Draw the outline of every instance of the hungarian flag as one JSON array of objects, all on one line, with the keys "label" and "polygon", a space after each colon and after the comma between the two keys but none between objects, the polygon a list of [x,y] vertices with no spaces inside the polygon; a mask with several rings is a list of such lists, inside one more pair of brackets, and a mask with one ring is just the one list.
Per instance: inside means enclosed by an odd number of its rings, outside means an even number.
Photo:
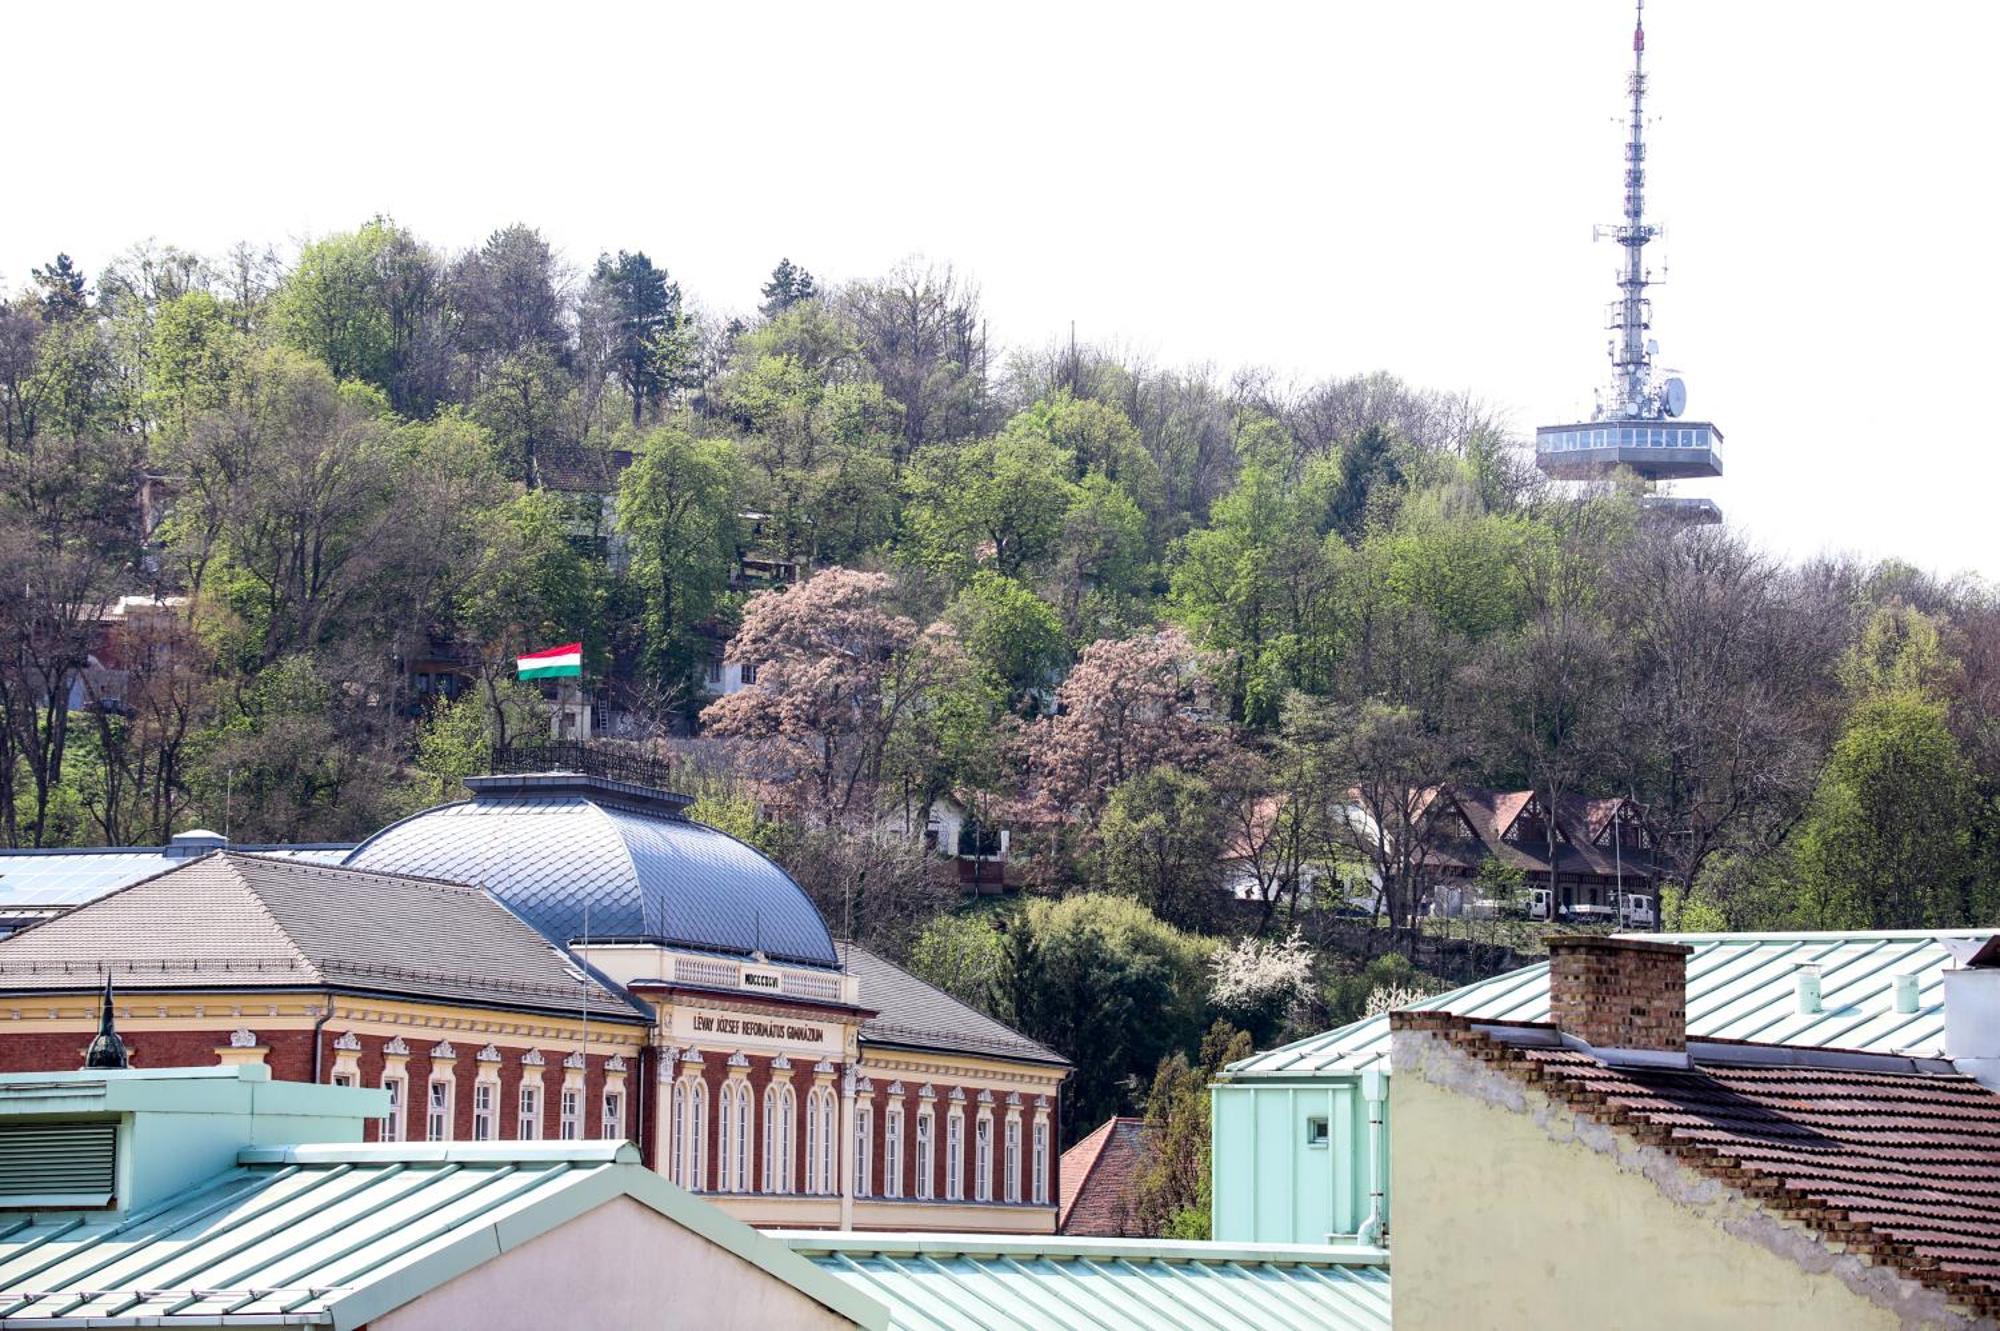
[{"label": "hungarian flag", "polygon": [[582,649],[581,641],[559,646],[523,655],[517,658],[517,674],[522,681],[550,678],[581,677]]}]

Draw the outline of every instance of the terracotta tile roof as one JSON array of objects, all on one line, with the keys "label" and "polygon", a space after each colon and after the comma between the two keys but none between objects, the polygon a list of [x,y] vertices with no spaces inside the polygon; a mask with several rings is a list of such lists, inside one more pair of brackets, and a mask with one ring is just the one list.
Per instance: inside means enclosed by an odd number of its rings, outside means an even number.
[{"label": "terracotta tile roof", "polygon": [[[0,994],[97,988],[107,968],[122,991],[224,987],[234,988],[327,987],[574,1014],[585,1000],[584,971],[483,890],[454,883],[223,851],[197,858],[0,940]],[[621,992],[592,978],[588,994],[591,1016],[636,1022],[645,1019]]]},{"label": "terracotta tile roof", "polygon": [[1725,1183],[1783,1218],[1804,1224],[1825,1240],[1942,1293],[1985,1317],[2000,1314],[2000,1097],[1969,1078],[1940,1072],[1856,1070],[1809,1059],[1804,1065],[1756,1066],[1753,1046],[1727,1064],[1707,1062],[1685,1071],[1613,1066],[1567,1048],[1524,1047],[1472,1032],[1465,1020],[1435,1014],[1397,1014],[1394,1023],[1438,1031],[1586,1117],[1614,1127]]},{"label": "terracotta tile roof", "polygon": [[1131,1225],[1138,1170],[1146,1155],[1144,1120],[1134,1117],[1113,1117],[1063,1153],[1059,1168],[1058,1233],[1100,1237],[1137,1237]]}]

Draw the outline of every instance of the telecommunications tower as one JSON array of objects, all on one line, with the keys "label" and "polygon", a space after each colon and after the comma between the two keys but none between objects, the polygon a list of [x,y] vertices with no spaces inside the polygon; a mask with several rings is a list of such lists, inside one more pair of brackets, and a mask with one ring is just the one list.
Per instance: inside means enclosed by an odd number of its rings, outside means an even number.
[{"label": "telecommunications tower", "polygon": [[[1686,387],[1679,377],[1653,369],[1658,345],[1647,337],[1652,312],[1646,292],[1653,280],[1643,260],[1644,247],[1660,233],[1644,217],[1645,154],[1643,105],[1645,92],[1643,0],[1638,0],[1630,78],[1630,135],[1625,152],[1624,220],[1618,225],[1599,229],[1623,246],[1624,256],[1618,283],[1621,297],[1612,305],[1607,327],[1614,335],[1608,348],[1614,371],[1608,390],[1601,389],[1590,421],[1537,427],[1536,463],[1545,474],[1562,479],[1602,479],[1625,467],[1647,481],[1720,477],[1722,433],[1711,423],[1685,420]],[[1644,502],[1648,513],[1685,522],[1720,523],[1720,510],[1711,499],[1649,495]]]}]

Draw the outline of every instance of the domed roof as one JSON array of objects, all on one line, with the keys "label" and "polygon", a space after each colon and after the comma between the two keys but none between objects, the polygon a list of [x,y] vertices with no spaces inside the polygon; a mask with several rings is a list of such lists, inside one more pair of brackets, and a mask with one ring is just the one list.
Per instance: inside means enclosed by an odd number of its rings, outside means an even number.
[{"label": "domed roof", "polygon": [[688,797],[596,777],[551,773],[468,778],[472,799],[438,806],[393,824],[358,845],[344,862],[352,867],[447,879],[482,886],[552,941],[570,943],[588,932],[591,942],[640,941],[746,955],[759,950],[774,959],[837,967],[833,941],[816,908],[795,881],[768,857],[724,833],[684,817]]}]

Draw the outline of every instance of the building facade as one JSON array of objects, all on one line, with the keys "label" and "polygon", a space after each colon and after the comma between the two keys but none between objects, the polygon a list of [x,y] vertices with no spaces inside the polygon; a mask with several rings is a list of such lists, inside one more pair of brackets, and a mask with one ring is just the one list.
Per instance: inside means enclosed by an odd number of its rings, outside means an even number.
[{"label": "building facade", "polygon": [[262,1061],[280,1078],[387,1089],[395,1107],[372,1134],[392,1141],[630,1137],[657,1170],[754,1225],[1046,1233],[1053,1232],[1064,1059],[859,947],[835,941],[799,885],[756,850],[684,816],[684,797],[574,773],[471,778],[472,797],[404,819],[342,854],[341,866],[224,852],[183,860],[0,941],[0,1070],[70,1069],[95,1025],[102,980],[115,983],[120,1024],[142,1066]]}]

